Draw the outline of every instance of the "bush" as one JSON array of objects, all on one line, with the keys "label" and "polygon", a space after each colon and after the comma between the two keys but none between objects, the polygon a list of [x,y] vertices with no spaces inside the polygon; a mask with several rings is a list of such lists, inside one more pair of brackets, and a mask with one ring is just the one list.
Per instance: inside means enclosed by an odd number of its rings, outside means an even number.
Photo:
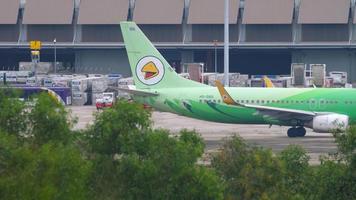
[{"label": "bush", "polygon": [[201,140],[195,132],[184,131],[180,137],[170,137],[169,132],[160,130],[155,130],[144,135],[141,142],[145,144],[145,151],[138,152],[132,152],[122,155],[118,165],[118,169],[120,188],[123,199],[222,199],[222,188],[217,175],[212,171],[201,166],[196,165],[197,160],[203,153],[201,146],[193,144],[201,144]]},{"label": "bush", "polygon": [[128,136],[134,134],[139,134],[143,131],[150,128],[151,123],[150,118],[150,112],[144,110],[140,104],[132,103],[123,100],[118,102],[110,109],[106,109],[101,113],[97,114],[95,117],[94,123],[85,134],[87,138],[88,143],[91,152],[100,154],[113,155],[119,153],[123,151],[131,151],[128,148],[130,142]]},{"label": "bush", "polygon": [[336,142],[338,147],[338,159],[339,161],[347,163],[354,170],[356,170],[356,126],[351,126],[347,131],[343,133],[337,132],[333,133]]},{"label": "bush", "polygon": [[321,159],[321,165],[315,168],[315,179],[314,186],[317,192],[314,191],[313,195],[314,199],[352,199],[356,199],[356,175],[355,171],[356,167],[356,126],[352,126],[345,132],[333,133],[336,142],[338,147],[337,155]]},{"label": "bush", "polygon": [[13,136],[8,136],[4,134],[0,134],[0,195],[2,199],[24,199],[87,199],[87,192],[86,183],[89,176],[90,168],[90,163],[83,159],[79,151],[75,148],[70,146],[54,145],[50,143],[43,145],[39,148],[33,148],[28,145],[18,145],[17,139]]},{"label": "bush", "polygon": [[202,155],[194,152],[203,152],[200,146],[193,146],[196,142],[200,143],[201,139],[193,132],[184,131],[180,137],[170,137],[169,132],[161,130],[152,130],[141,135],[140,138],[135,135],[131,139],[131,145],[141,148],[130,148],[131,151],[120,154],[113,158],[107,155],[98,155],[94,161],[95,167],[91,181],[92,195],[93,199],[222,199],[222,188],[219,177],[213,171],[206,168],[196,165],[197,159]]},{"label": "bush", "polygon": [[319,166],[315,168],[314,176],[315,180],[313,184],[312,194],[310,199],[334,200],[355,199],[356,195],[354,187],[356,184],[350,185],[353,181],[355,184],[355,180],[350,180],[351,177],[347,177],[347,169],[346,165],[329,160],[324,160]]},{"label": "bush", "polygon": [[93,125],[89,129],[86,133],[88,142],[87,141],[89,151],[93,158],[94,168],[90,184],[91,191],[93,199],[221,199],[223,189],[221,185],[219,177],[211,170],[196,164],[197,160],[201,157],[204,151],[204,144],[201,138],[197,133],[185,130],[181,131],[178,136],[173,136],[166,130],[151,130],[150,112],[142,109],[141,105],[120,101],[111,109],[107,109],[97,115]]},{"label": "bush", "polygon": [[[225,142],[220,152],[213,156],[211,168],[197,164],[198,159],[202,157],[205,146],[201,137],[194,131],[183,130],[175,136],[166,130],[155,130],[151,128],[150,112],[143,110],[141,105],[120,101],[112,108],[97,114],[93,125],[83,132],[84,137],[75,137],[71,129],[75,120],[71,119],[63,106],[58,104],[45,94],[39,95],[33,107],[28,107],[16,98],[16,94],[9,91],[0,93],[0,166],[0,198],[5,199],[203,199],[291,199],[295,200],[312,199],[356,199],[356,160],[355,156],[356,136],[356,127],[351,127],[347,132],[334,134],[338,149],[337,156],[322,159],[320,166],[309,166],[306,151],[298,146],[291,145],[276,156],[270,150],[246,144],[244,140],[236,136]],[[76,146],[84,142],[85,146]]]},{"label": "bush", "polygon": [[307,153],[302,147],[295,145],[290,145],[279,154],[278,156],[281,161],[283,165],[283,182],[282,182],[284,189],[288,191],[290,196],[296,196],[294,195],[302,196],[306,196],[311,188],[313,188],[312,181],[313,181],[312,172],[308,162],[310,158]]},{"label": "bush", "polygon": [[35,106],[31,110],[29,115],[30,129],[30,135],[33,136],[33,140],[36,145],[42,145],[51,142],[66,144],[69,144],[72,140],[73,135],[71,129],[75,121],[70,118],[69,113],[65,110],[64,106],[57,102],[46,93],[41,93],[36,99]]},{"label": "bush", "polygon": [[18,94],[19,93],[14,90],[8,89],[0,89],[0,130],[4,133],[6,133],[18,136],[25,133],[26,129],[27,113],[25,110],[25,104],[18,99]]},{"label": "bush", "polygon": [[213,157],[212,165],[226,182],[226,190],[225,197],[229,199],[239,198],[244,199],[276,199],[281,198],[282,200],[284,195],[283,191],[279,191],[280,183],[282,179],[282,167],[280,161],[272,154],[271,150],[261,148],[247,145],[240,137],[234,136],[231,140],[226,141],[221,151],[217,155]]}]

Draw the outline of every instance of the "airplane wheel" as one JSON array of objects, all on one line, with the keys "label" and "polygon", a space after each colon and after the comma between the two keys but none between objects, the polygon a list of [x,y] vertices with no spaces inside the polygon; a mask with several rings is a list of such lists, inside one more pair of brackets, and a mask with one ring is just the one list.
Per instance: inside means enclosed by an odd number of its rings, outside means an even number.
[{"label": "airplane wheel", "polygon": [[306,129],[303,127],[300,127],[296,128],[292,128],[288,129],[287,135],[289,136],[287,137],[304,137],[306,134]]},{"label": "airplane wheel", "polygon": [[304,137],[306,134],[306,129],[304,127],[300,127],[298,128],[297,129],[297,133],[298,131],[297,137]]},{"label": "airplane wheel", "polygon": [[287,133],[288,137],[297,137],[297,129],[295,128],[291,128],[289,129],[288,129]]}]

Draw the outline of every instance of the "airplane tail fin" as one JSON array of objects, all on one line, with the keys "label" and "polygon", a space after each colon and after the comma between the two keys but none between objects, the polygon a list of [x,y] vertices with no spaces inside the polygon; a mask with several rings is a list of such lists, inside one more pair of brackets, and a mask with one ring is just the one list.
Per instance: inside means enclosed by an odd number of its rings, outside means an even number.
[{"label": "airplane tail fin", "polygon": [[134,22],[121,22],[120,24],[123,37],[131,69],[132,74],[135,82],[136,88],[140,89],[159,88],[191,87],[207,87],[207,85],[202,84],[184,78],[178,75],[174,70],[159,52],[148,39],[140,29]]},{"label": "airplane tail fin", "polygon": [[266,76],[265,76],[261,79],[263,79],[264,85],[266,88],[273,88],[274,86],[273,82],[270,80],[272,79],[270,79]]}]

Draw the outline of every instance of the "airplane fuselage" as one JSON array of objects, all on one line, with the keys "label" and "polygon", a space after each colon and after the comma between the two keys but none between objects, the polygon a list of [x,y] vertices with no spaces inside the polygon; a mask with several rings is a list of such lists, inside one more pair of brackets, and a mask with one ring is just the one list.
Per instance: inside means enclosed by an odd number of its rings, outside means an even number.
[{"label": "airplane fuselage", "polygon": [[[255,109],[228,105],[223,102],[217,88],[212,87],[198,88],[176,88],[172,89],[168,88],[163,89],[149,90],[158,92],[161,95],[154,97],[136,97],[135,99],[151,106],[158,110],[163,111],[172,112],[177,114],[199,119],[217,122],[243,124],[273,124],[293,126],[293,120],[284,121],[278,120],[258,114]],[[292,109],[315,112],[329,112],[348,115],[351,123],[356,123],[356,89],[338,89],[316,88],[225,88],[235,101],[242,104],[247,104],[268,106],[272,107]]]}]

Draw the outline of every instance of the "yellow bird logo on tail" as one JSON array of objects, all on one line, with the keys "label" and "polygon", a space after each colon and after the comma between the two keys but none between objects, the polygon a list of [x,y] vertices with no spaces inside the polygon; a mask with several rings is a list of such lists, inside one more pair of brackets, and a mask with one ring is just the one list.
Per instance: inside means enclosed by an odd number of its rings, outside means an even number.
[{"label": "yellow bird logo on tail", "polygon": [[159,72],[159,71],[155,64],[151,61],[144,65],[144,66],[141,71],[144,73],[144,79],[146,80],[151,79],[157,76],[158,76]]}]

